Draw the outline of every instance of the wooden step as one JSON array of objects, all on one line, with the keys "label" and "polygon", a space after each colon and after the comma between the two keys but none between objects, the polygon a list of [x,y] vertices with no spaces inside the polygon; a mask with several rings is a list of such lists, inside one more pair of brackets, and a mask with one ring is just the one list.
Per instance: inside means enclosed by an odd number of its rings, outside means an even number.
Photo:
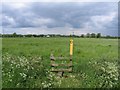
[{"label": "wooden step", "polygon": [[70,60],[70,58],[66,57],[55,57],[51,56],[50,59],[53,60]]},{"label": "wooden step", "polygon": [[68,68],[70,69],[53,69],[50,71],[55,72],[72,72],[72,68]]},{"label": "wooden step", "polygon": [[58,66],[66,66],[71,67],[72,65],[72,63],[68,63],[70,64],[52,64],[50,65],[55,67]]},{"label": "wooden step", "polygon": [[71,58],[65,57],[56,57],[56,59],[61,60],[65,60],[63,59],[68,60]]}]

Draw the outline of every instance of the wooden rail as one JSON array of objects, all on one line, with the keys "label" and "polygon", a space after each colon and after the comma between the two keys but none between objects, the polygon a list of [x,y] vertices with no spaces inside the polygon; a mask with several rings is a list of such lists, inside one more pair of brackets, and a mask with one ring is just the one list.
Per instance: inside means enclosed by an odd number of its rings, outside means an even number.
[{"label": "wooden rail", "polygon": [[50,71],[54,72],[72,72],[72,68],[68,68],[70,69],[54,69]]}]

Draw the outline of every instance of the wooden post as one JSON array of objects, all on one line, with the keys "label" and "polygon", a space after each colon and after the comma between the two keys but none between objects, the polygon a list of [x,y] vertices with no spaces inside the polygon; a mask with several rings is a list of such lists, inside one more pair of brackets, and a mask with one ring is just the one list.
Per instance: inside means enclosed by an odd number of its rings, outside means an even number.
[{"label": "wooden post", "polygon": [[70,43],[70,56],[74,55],[73,54],[73,40],[71,38]]},{"label": "wooden post", "polygon": [[70,39],[70,62],[72,65],[72,61],[73,49],[73,41],[74,40]]}]

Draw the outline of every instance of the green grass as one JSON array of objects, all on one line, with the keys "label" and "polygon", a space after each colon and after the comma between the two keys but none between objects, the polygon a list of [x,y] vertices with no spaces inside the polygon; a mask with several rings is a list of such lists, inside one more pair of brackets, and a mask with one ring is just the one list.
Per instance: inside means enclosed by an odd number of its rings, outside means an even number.
[{"label": "green grass", "polygon": [[[61,87],[59,88],[66,87],[74,87],[84,88],[105,87],[117,87],[118,85],[118,75],[118,71],[117,67],[118,67],[117,63],[118,59],[118,40],[116,39],[98,39],[78,38],[74,38],[74,44],[73,63],[74,67],[73,68],[73,72],[71,73],[67,73],[68,77],[66,78],[64,77],[60,78],[55,75],[49,71],[50,69],[50,53],[53,52],[55,56],[64,55],[62,56],[69,57],[69,42],[70,38],[3,38],[2,43],[2,49],[3,69],[3,88],[8,87],[28,87],[32,88],[47,87]],[[24,73],[26,75],[21,75],[20,73]],[[15,65],[20,65],[20,69],[19,67]],[[103,69],[104,67],[105,71]],[[27,67],[27,72],[26,70]]]}]

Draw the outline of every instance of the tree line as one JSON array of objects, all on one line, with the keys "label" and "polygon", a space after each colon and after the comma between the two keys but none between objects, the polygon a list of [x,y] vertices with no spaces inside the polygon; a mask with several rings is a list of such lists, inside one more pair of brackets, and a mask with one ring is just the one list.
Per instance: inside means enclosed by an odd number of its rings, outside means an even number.
[{"label": "tree line", "polygon": [[4,37],[2,38],[7,37],[72,37],[85,38],[120,38],[120,37],[110,36],[111,35],[102,36],[101,33],[96,33],[98,34],[93,33],[81,34],[80,36],[76,35],[68,35],[54,34],[47,34],[49,35],[39,34],[40,35],[32,34],[23,35],[21,34],[14,33],[12,34],[0,34],[0,37]]}]

